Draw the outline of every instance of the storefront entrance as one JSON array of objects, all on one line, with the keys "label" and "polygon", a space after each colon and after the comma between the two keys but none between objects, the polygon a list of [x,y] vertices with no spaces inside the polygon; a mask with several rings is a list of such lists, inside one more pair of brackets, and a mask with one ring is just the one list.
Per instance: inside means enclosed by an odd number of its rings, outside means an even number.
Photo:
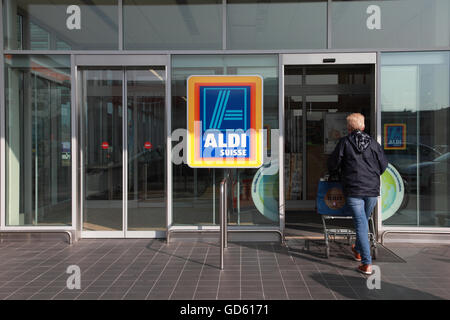
[{"label": "storefront entrance", "polygon": [[[168,57],[106,55],[76,55],[75,60],[76,68],[78,151],[77,159],[79,230],[84,238],[119,237],[166,237],[167,228],[176,230],[183,221],[183,229],[197,229],[200,210],[184,209],[180,215],[178,198],[180,183],[175,182],[179,167],[170,154],[168,132],[176,132],[176,128],[185,128],[185,98],[178,99],[178,90],[182,96],[186,91],[177,85],[178,78],[184,84],[184,77],[178,77],[178,67],[172,70],[175,81],[175,93],[169,94],[167,75]],[[286,223],[292,219],[300,225],[314,225],[319,220],[315,211],[315,198],[318,181],[326,172],[326,162],[338,139],[346,133],[346,116],[353,112],[360,112],[366,116],[366,131],[374,136],[378,135],[375,107],[376,80],[375,76],[376,54],[360,53],[356,54],[281,54],[279,97],[281,103],[271,105],[272,91],[265,89],[265,128],[276,128],[279,119],[280,127],[284,126],[280,147],[280,175],[275,175],[269,185],[276,185],[279,176],[279,188],[271,188],[275,201],[279,192],[279,218],[276,204],[272,220],[273,228],[282,232]],[[236,201],[233,205],[235,215],[231,214],[229,223],[239,229],[243,223],[240,210],[243,204],[240,180],[242,172],[237,172]],[[205,211],[212,215],[214,229],[217,198],[213,189],[212,206]],[[176,110],[181,106],[179,115],[170,108],[170,101],[175,101]],[[184,225],[189,214],[194,217],[190,227]],[[266,89],[272,88],[271,79],[265,79]],[[195,74],[198,70],[182,70],[187,75]],[[193,182],[197,186],[198,176],[194,169]],[[172,146],[176,146],[177,135],[173,133]],[[221,181],[213,178],[212,186]],[[259,220],[250,224],[265,224]],[[257,209],[265,213],[273,211]],[[254,73],[262,72],[257,67]],[[183,173],[184,181],[188,175]]]},{"label": "storefront entrance", "polygon": [[[79,169],[81,223],[82,237],[164,237],[166,228],[166,71],[165,65],[152,65],[150,60],[148,65],[133,65],[133,59],[127,59],[128,65],[114,65],[103,66],[95,65],[95,61],[85,58],[86,64],[78,67],[79,149],[80,171]],[[120,64],[121,57],[112,57],[113,63]]]},{"label": "storefront entrance", "polygon": [[320,221],[318,216],[315,212],[315,200],[319,180],[327,171],[327,160],[339,139],[347,134],[346,123],[346,116],[357,111],[365,116],[366,132],[376,138],[375,87],[375,69],[376,58],[375,54],[365,54],[346,54],[284,55],[284,108],[285,142],[284,153],[285,173],[284,191],[286,206],[286,224],[291,223],[309,230],[315,225],[320,228]]}]

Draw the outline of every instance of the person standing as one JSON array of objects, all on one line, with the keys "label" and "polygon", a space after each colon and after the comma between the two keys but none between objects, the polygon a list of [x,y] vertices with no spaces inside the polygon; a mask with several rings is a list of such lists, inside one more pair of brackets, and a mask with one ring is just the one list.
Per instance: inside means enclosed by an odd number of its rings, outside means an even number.
[{"label": "person standing", "polygon": [[380,195],[380,176],[387,168],[388,162],[380,144],[369,135],[364,132],[365,127],[363,114],[358,113],[352,113],[347,118],[347,125],[348,135],[339,140],[333,152],[328,159],[328,169],[330,174],[334,174],[340,170],[341,179],[349,210],[354,222],[356,234],[356,244],[352,246],[352,250],[355,260],[362,262],[357,270],[365,274],[372,274],[372,262],[368,237],[369,227],[368,221]]}]

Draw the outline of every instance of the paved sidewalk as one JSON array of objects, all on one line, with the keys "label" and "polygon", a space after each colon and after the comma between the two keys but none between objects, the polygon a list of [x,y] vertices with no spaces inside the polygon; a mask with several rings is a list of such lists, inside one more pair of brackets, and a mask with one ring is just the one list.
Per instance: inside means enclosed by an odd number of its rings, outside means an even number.
[{"label": "paved sidewalk", "polygon": [[[388,245],[392,253],[385,249],[375,263],[381,268],[381,290],[368,290],[366,283],[366,277],[356,272],[357,262],[352,261],[348,245],[338,243],[333,245],[330,260],[323,257],[323,245],[319,242],[312,243],[309,251],[304,249],[304,242],[297,240],[288,241],[288,246],[265,244],[230,243],[225,256],[225,271],[218,270],[219,258],[219,246],[215,243],[191,242],[178,242],[168,245],[164,241],[143,239],[107,240],[92,240],[84,239],[72,245],[59,241],[0,242],[0,299],[242,299],[246,300],[283,299],[450,299],[450,246],[395,244]],[[81,270],[81,289],[68,290],[66,284],[69,275],[66,271],[69,265],[78,265]]]}]

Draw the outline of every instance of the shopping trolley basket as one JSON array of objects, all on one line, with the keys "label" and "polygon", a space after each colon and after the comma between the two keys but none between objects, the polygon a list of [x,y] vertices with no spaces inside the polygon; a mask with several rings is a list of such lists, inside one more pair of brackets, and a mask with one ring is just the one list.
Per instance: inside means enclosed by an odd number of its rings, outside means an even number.
[{"label": "shopping trolley basket", "polygon": [[[327,178],[321,178],[319,183],[316,201],[317,211],[321,216],[323,225],[325,245],[326,245],[325,254],[328,259],[330,255],[330,243],[331,239],[336,240],[336,236],[342,236],[347,238],[349,244],[351,244],[352,237],[356,237],[355,229],[345,228],[327,228],[327,220],[352,220],[352,217],[349,213],[341,183],[334,181],[328,181]],[[371,246],[372,256],[373,260],[377,258],[377,250],[374,223],[371,215],[369,222],[369,233],[368,235]]]}]

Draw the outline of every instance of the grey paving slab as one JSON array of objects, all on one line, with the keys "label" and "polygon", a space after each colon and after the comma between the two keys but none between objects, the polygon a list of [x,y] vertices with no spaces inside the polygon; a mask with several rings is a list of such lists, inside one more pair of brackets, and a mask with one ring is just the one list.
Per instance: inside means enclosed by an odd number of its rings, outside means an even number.
[{"label": "grey paving slab", "polygon": [[[320,242],[311,243],[308,251],[300,241],[289,241],[286,247],[274,244],[259,244],[231,243],[225,253],[225,271],[218,270],[219,250],[217,244],[196,242],[167,244],[163,241],[142,239],[136,240],[90,240],[86,239],[71,245],[40,241],[20,243],[0,243],[0,299],[68,299],[149,299],[153,300],[204,299],[338,299],[450,299],[450,277],[447,273],[450,260],[450,246],[440,245],[391,245],[383,251],[380,259],[373,262],[381,269],[381,290],[371,290],[367,289],[367,277],[356,272],[357,262],[352,261],[349,247],[342,244],[333,245],[331,259],[325,259]],[[81,270],[81,289],[75,292],[66,288],[68,275],[66,271],[69,265],[78,265]]]}]

